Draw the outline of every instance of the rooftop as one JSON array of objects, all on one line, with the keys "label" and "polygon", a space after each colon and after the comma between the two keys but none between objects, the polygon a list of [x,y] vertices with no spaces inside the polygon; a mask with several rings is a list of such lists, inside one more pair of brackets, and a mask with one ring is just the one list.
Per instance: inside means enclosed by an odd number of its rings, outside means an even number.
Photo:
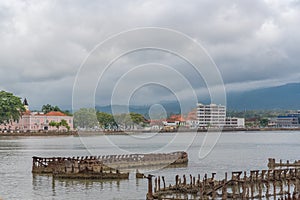
[{"label": "rooftop", "polygon": [[47,116],[67,116],[67,115],[61,112],[57,111],[51,111],[51,112],[44,114]]}]

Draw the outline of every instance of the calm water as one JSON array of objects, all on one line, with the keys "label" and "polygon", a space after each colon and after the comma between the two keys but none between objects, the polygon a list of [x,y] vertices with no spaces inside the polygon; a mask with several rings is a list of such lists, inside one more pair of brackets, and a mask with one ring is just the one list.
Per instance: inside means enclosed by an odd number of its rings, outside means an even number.
[{"label": "calm water", "polygon": [[[300,144],[300,132],[240,132],[238,133],[223,133],[210,153],[203,159],[199,159],[199,151],[202,143],[205,139],[205,135],[200,132],[195,139],[193,133],[170,134],[161,134],[157,135],[145,134],[129,136],[117,136],[61,137],[0,137],[0,198],[5,199],[116,199],[144,199],[147,191],[147,180],[136,180],[133,173],[130,176],[129,180],[115,181],[77,181],[53,180],[51,176],[35,176],[31,175],[32,156],[63,156],[96,155],[144,152],[153,152],[157,151],[164,152],[183,150],[188,150],[190,160],[188,167],[180,168],[158,169],[149,173],[165,176],[167,185],[174,182],[175,175],[191,174],[195,175],[199,174],[216,172],[221,178],[225,171],[259,169],[263,169],[267,168],[267,158],[272,157],[285,160],[299,160]],[[147,171],[145,168],[139,171]]]}]

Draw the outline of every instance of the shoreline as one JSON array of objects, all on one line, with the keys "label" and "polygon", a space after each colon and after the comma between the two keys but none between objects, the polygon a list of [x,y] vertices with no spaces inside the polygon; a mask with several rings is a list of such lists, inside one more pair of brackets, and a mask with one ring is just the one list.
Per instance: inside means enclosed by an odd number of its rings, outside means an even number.
[{"label": "shoreline", "polygon": [[73,131],[71,132],[27,132],[11,133],[0,133],[0,139],[1,137],[1,136],[6,137],[17,136],[15,137],[24,136],[47,136],[45,137],[52,136],[78,136],[78,132],[77,131]]},{"label": "shoreline", "polygon": [[[181,133],[194,132],[197,130],[193,129],[180,129],[178,130],[168,131],[162,130],[158,131],[144,130],[140,130],[118,131],[83,131],[61,132],[37,132],[15,133],[0,133],[0,138],[3,137],[10,137],[14,136],[18,137],[23,136],[44,136],[48,137],[55,136],[87,136],[108,135],[131,135],[145,133]],[[218,131],[225,132],[255,132],[266,131],[264,132],[273,131],[300,131],[300,128],[237,128],[233,129],[210,129],[209,132],[220,132]],[[199,129],[198,128],[197,133],[203,133],[209,131],[206,129]]]}]

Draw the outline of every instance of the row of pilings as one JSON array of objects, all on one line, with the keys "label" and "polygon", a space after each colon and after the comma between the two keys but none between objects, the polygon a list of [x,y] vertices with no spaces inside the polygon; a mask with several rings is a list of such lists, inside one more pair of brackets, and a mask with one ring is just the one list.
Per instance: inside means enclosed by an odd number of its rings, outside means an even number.
[{"label": "row of pilings", "polygon": [[228,177],[228,173],[225,173],[225,178],[221,180],[216,180],[214,172],[210,177],[206,174],[201,178],[200,173],[197,177],[190,175],[189,176],[183,175],[182,177],[178,175],[175,176],[175,184],[167,186],[166,185],[164,176],[155,177],[151,175],[148,175],[148,192],[146,198],[147,200],[158,199],[283,199],[300,200],[300,170],[296,168],[288,168],[284,169],[262,170],[253,170],[249,173],[241,171],[232,172],[230,180]]}]

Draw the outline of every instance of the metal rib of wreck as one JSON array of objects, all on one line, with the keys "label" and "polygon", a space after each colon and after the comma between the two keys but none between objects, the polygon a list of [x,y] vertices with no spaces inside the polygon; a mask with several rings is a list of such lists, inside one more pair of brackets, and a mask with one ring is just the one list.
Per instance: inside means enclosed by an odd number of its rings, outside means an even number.
[{"label": "metal rib of wreck", "polygon": [[[70,157],[55,157],[49,158],[37,157],[33,157],[32,173],[44,174],[46,173],[53,174],[54,177],[63,178],[69,178],[112,179],[117,179],[128,178],[128,173],[120,173],[119,169],[126,169],[140,167],[163,165],[165,166],[170,165],[174,165],[183,164],[188,162],[188,156],[186,152],[174,152],[170,153],[146,154],[113,155],[103,156]],[[115,169],[115,173],[111,172]]]}]

